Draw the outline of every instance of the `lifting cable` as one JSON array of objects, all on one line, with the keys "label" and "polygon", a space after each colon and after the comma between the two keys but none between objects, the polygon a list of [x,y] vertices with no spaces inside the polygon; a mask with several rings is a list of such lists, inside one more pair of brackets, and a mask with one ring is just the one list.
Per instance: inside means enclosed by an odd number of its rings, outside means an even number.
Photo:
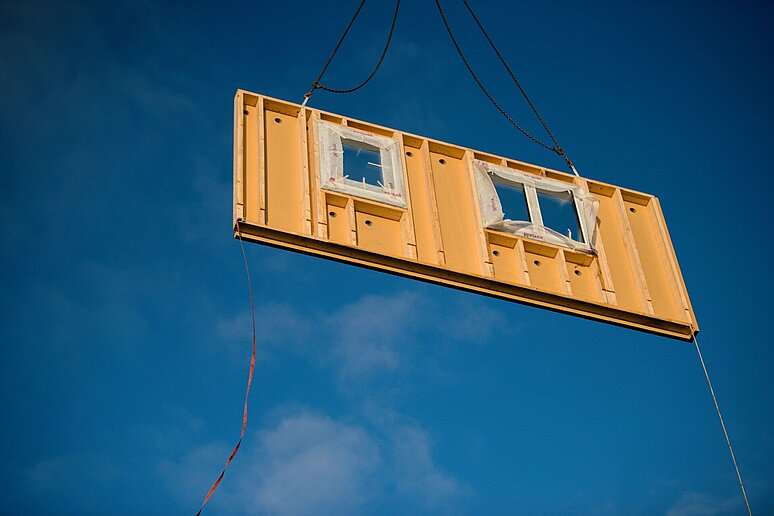
[{"label": "lifting cable", "polygon": [[[448,22],[439,0],[435,0],[440,15],[455,48],[465,66],[483,93],[505,118],[512,125],[530,140],[563,158],[571,171],[577,176],[580,176],[573,163],[554,135],[487,32],[467,1],[463,0],[465,6],[482,33],[546,132],[551,139],[552,144],[545,143],[525,129],[512,118],[494,98],[480,80],[469,63],[457,41]],[[316,79],[312,84],[308,92],[304,94],[302,106],[306,105],[315,90],[319,89],[334,93],[350,93],[356,91],[364,86],[375,76],[385,57],[390,45],[397,19],[400,4],[400,0],[396,0],[395,10],[386,43],[382,52],[373,69],[366,79],[352,88],[342,89],[329,88],[320,82],[362,9],[366,0],[362,0]]]},{"label": "lifting cable", "polygon": [[513,126],[533,142],[555,153],[564,159],[567,165],[575,175],[579,175],[574,165],[551,131],[522,86],[515,76],[490,37],[466,0],[462,1],[482,32],[497,56],[507,71],[536,116],[552,140],[553,145],[543,142],[521,126],[505,111],[489,92],[475,73],[464,54],[456,39],[448,22],[439,0],[435,0],[439,13],[455,48],[464,64],[476,83],[487,98],[508,121]]},{"label": "lifting cable", "polygon": [[700,348],[695,334],[692,339],[695,345],[709,388],[721,425],[728,447],[735,469],[738,480],[746,506],[747,511],[749,516],[753,516],[751,510],[745,489],[740,472],[731,443],[718,403]]},{"label": "lifting cable", "polygon": [[327,87],[320,83],[323,76],[349,31],[358,16],[364,5],[366,0],[362,0],[339,40],[319,74],[317,78],[312,84],[310,89],[304,96],[304,100],[301,106],[305,106],[315,90],[318,89],[334,93],[350,93],[356,91],[366,85],[375,75],[382,63],[386,55],[392,39],[400,5],[400,0],[396,0],[396,4],[394,14],[385,46],[375,66],[368,77],[359,84],[351,88],[345,89],[336,89]]},{"label": "lifting cable", "polygon": [[227,469],[237,453],[245,435],[248,416],[248,400],[255,367],[256,355],[256,331],[255,308],[252,287],[252,282],[240,227],[239,224],[240,220],[237,218],[236,225],[237,231],[245,267],[250,302],[252,325],[252,351],[244,403],[243,414],[243,418],[240,436],[235,446],[231,452],[220,474],[211,487],[195,516],[199,516],[219,485],[223,478]]}]

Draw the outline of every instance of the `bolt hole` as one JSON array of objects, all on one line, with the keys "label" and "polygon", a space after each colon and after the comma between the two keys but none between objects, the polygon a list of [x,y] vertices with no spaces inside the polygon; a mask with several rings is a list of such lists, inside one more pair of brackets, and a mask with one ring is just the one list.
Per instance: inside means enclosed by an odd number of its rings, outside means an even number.
[{"label": "bolt hole", "polygon": [[335,213],[337,212],[331,211],[330,210],[329,215],[331,218],[335,218],[337,214]]},{"label": "bolt hole", "polygon": [[539,267],[540,265],[541,267],[541,262],[538,260],[534,260],[533,263],[534,265]]},{"label": "bolt hole", "polygon": [[247,115],[250,113],[246,110],[244,110],[243,113],[243,115]]},{"label": "bolt hole", "polygon": [[373,225],[373,222],[370,220],[365,220],[365,225],[370,227],[371,226]]},{"label": "bolt hole", "polygon": [[575,275],[577,276],[581,276],[582,274],[581,270],[576,269],[574,272]]},{"label": "bolt hole", "polygon": [[282,123],[282,120],[281,119],[277,117],[278,118],[274,118],[274,122],[278,124]]},{"label": "bolt hole", "polygon": [[493,251],[492,252],[492,253],[495,257],[500,256],[500,252],[496,250],[495,250]]},{"label": "bolt hole", "polygon": [[631,213],[635,213],[637,211],[634,207],[630,207],[629,210]]},{"label": "bolt hole", "polygon": [[441,165],[445,165],[446,164],[446,160],[442,158],[438,161]]},{"label": "bolt hole", "polygon": [[410,151],[408,151],[405,153],[407,157],[412,157],[413,155],[414,154]]}]

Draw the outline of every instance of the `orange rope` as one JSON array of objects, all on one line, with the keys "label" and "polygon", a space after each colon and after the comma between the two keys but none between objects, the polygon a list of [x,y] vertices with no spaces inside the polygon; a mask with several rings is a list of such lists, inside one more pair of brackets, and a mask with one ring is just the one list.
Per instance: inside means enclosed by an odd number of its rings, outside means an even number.
[{"label": "orange rope", "polygon": [[201,505],[196,515],[200,515],[204,507],[208,502],[224,477],[226,470],[232,461],[239,449],[245,434],[248,415],[248,399],[253,377],[256,357],[256,329],[254,301],[250,273],[242,238],[241,230],[239,226],[239,219],[236,224],[246,272],[249,293],[252,323],[252,351],[245,397],[242,424],[240,437],[228,458],[220,474],[209,490]]}]

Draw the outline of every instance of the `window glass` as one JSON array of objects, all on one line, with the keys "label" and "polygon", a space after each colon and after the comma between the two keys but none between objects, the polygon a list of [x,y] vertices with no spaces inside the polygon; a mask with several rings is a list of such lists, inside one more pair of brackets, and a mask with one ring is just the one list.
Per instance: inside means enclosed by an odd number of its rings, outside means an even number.
[{"label": "window glass", "polygon": [[540,210],[543,220],[544,226],[572,239],[579,242],[584,242],[575,205],[572,194],[568,191],[562,192],[550,192],[542,191],[538,189],[537,192]]},{"label": "window glass", "polygon": [[379,148],[365,143],[346,139],[342,139],[343,155],[343,173],[350,180],[360,183],[364,183],[379,187],[384,183],[382,171],[381,157]]},{"label": "window glass", "polygon": [[504,213],[504,218],[514,221],[523,221],[530,222],[530,217],[524,187],[518,183],[511,183],[507,184],[497,180],[500,178],[494,177],[494,185]]}]

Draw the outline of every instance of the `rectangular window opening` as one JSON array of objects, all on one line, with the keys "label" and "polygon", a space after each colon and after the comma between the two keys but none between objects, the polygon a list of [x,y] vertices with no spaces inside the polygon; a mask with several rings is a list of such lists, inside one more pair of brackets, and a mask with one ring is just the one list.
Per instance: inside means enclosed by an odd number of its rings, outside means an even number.
[{"label": "rectangular window opening", "polygon": [[538,189],[537,193],[540,211],[543,221],[543,225],[569,238],[578,242],[585,243],[584,237],[581,230],[579,219],[573,197],[571,191],[559,192],[550,192],[542,191]]},{"label": "rectangular window opening", "polygon": [[382,189],[384,182],[380,151],[378,147],[361,142],[346,139],[342,139],[343,155],[343,173],[347,179],[360,183],[368,184]]},{"label": "rectangular window opening", "polygon": [[531,221],[524,188],[520,183],[506,183],[499,181],[497,177],[494,177],[494,185],[504,213],[504,219],[529,222]]}]

